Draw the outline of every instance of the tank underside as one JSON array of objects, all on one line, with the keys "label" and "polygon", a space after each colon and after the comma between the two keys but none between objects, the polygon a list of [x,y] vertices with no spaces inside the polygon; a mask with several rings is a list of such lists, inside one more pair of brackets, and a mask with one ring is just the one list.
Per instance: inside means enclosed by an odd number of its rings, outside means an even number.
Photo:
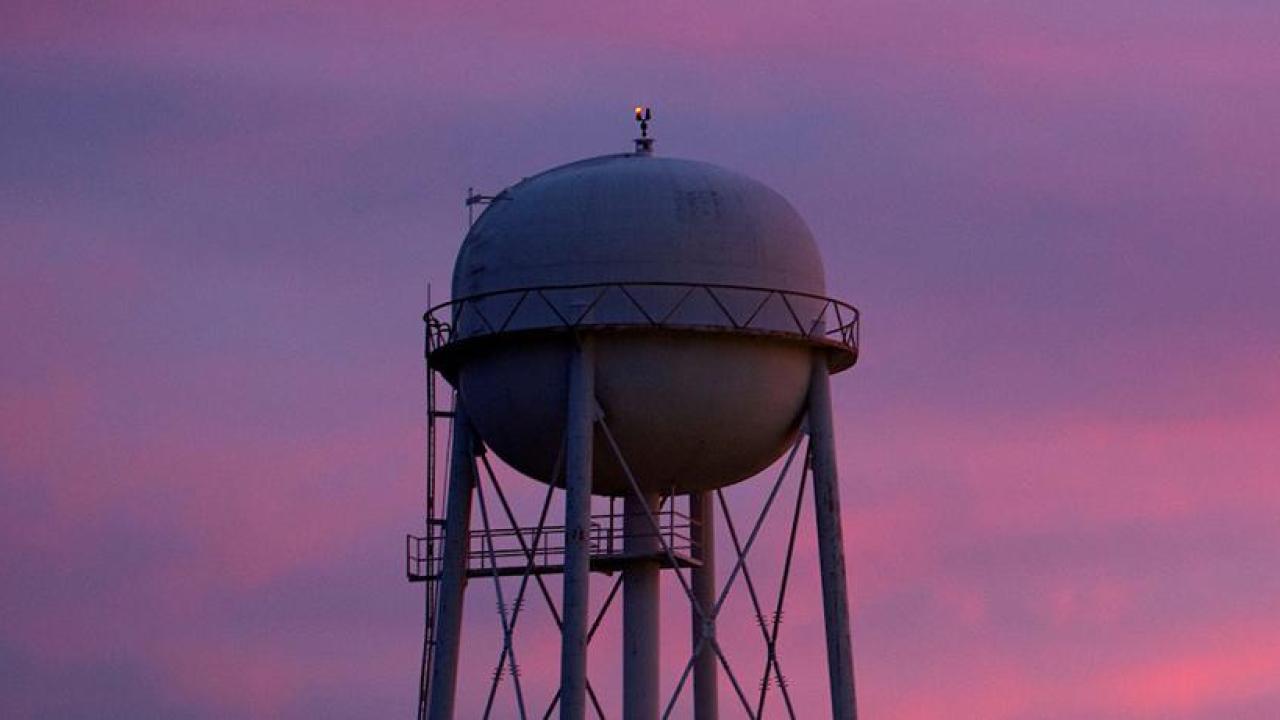
[{"label": "tank underside", "polygon": [[[823,350],[807,342],[775,337],[633,328],[622,332],[595,331],[595,391],[602,415],[642,492],[685,493],[727,486],[755,475],[776,460],[793,442],[802,418],[813,353]],[[543,482],[552,482],[563,443],[569,356],[576,338],[569,333],[519,334],[514,338],[492,338],[456,354],[454,380],[473,426],[488,447],[516,471]],[[631,492],[628,478],[600,427],[596,427],[592,493],[600,495],[623,495]]]}]

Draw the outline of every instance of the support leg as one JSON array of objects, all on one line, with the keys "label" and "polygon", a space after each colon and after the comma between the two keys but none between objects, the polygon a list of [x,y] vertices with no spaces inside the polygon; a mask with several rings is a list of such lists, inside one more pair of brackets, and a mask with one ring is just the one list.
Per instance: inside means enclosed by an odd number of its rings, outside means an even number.
[{"label": "support leg", "polygon": [[825,356],[815,352],[807,402],[818,542],[832,708],[832,717],[836,720],[856,720],[856,705],[850,631],[849,612],[836,457],[828,371]]},{"label": "support leg", "polygon": [[[693,568],[691,574],[691,583],[694,599],[708,616],[716,601],[714,522],[715,511],[711,492],[696,492],[690,494],[690,518],[696,559],[700,560],[702,566]],[[707,645],[694,661],[693,676],[694,720],[718,720],[717,659],[713,648]],[[697,649],[705,631],[713,640],[715,632],[714,619],[704,622],[700,613],[691,609],[691,639],[693,648]]]},{"label": "support leg", "polygon": [[660,710],[659,683],[660,595],[660,563],[658,558],[662,553],[662,543],[651,524],[646,509],[657,515],[661,497],[655,493],[643,497],[627,496],[624,502],[624,556],[646,558],[641,560],[629,560],[623,571],[623,681],[624,685],[623,720],[657,720]]},{"label": "support leg", "polygon": [[463,601],[466,581],[472,493],[475,483],[475,450],[473,436],[463,404],[459,400],[455,409],[446,512],[444,542],[436,618],[428,717],[432,720],[453,720],[460,643]]},{"label": "support leg", "polygon": [[570,357],[568,378],[566,452],[565,560],[563,582],[563,617],[561,661],[560,716],[562,720],[584,720],[586,712],[587,645],[589,628],[589,594],[592,457],[595,411],[594,380],[594,356],[590,338],[583,338]]}]

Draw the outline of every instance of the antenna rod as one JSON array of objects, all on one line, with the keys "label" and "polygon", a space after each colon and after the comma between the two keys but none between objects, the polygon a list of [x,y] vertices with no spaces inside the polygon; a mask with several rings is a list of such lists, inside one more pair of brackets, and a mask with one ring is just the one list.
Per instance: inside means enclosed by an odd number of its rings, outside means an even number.
[{"label": "antenna rod", "polygon": [[648,134],[648,124],[652,117],[651,107],[642,105],[638,105],[634,107],[635,120],[639,123],[640,129],[640,137],[635,139],[635,152],[639,155],[647,155],[652,153],[654,140]]}]

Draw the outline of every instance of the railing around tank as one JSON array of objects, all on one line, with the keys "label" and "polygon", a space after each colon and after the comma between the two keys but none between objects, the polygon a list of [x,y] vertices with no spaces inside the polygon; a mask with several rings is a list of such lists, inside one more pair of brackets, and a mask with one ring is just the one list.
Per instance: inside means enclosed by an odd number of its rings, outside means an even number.
[{"label": "railing around tank", "polygon": [[621,282],[516,288],[462,297],[430,308],[424,316],[427,326],[427,349],[429,353],[458,341],[529,329],[577,330],[598,327],[646,327],[658,329],[713,329],[797,337],[837,346],[849,355],[845,367],[856,361],[859,342],[859,312],[854,306],[835,299],[809,293],[738,285],[661,282]]}]

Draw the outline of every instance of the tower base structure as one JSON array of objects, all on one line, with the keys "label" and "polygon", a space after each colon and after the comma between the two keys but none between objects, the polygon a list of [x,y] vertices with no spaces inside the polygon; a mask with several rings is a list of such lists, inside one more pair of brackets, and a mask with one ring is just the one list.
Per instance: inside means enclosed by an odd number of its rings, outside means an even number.
[{"label": "tower base structure", "polygon": [[[410,538],[409,578],[433,583],[435,606],[428,608],[428,632],[419,710],[421,720],[450,720],[461,715],[456,702],[464,594],[468,578],[492,577],[497,589],[504,640],[483,716],[508,717],[513,713],[493,709],[497,684],[507,678],[514,685],[518,717],[557,715],[564,720],[609,716],[590,682],[589,641],[621,587],[623,630],[621,716],[627,720],[654,720],[670,716],[687,687],[695,720],[717,720],[722,684],[748,717],[763,718],[768,698],[778,694],[789,717],[797,716],[778,655],[779,626],[807,482],[812,481],[832,718],[857,720],[848,596],[828,364],[822,353],[814,353],[803,427],[749,532],[740,535],[721,489],[671,496],[642,491],[594,398],[593,338],[580,336],[570,359],[563,464],[564,519],[562,548],[549,549],[554,528],[546,523],[551,494],[562,490],[551,484],[537,527],[519,527],[461,401],[448,416],[453,423],[446,511],[433,544],[441,548],[439,560],[414,556],[424,538]],[[748,588],[768,660],[756,691],[732,666],[716,636],[719,613],[734,585],[752,585],[746,560],[791,468],[801,466],[782,578],[774,607],[765,607],[754,586]],[[514,647],[516,622],[532,577],[561,627],[560,685],[544,715],[526,706]],[[674,575],[688,599],[691,622],[691,654],[669,696],[661,693],[659,660],[660,578]],[[631,493],[624,497],[622,517],[592,515],[593,438],[602,437],[629,480]],[[735,552],[722,583],[716,580],[716,505]],[[510,521],[519,547],[498,550],[497,537],[511,538],[511,531],[493,532],[487,497],[497,497]],[[605,605],[593,617],[589,605],[591,577],[596,573],[617,574]],[[558,614],[543,575],[562,574],[561,610]],[[504,600],[501,577],[522,580],[514,602]],[[485,528],[473,531],[473,506],[478,505]],[[688,505],[687,515],[675,510],[679,499]],[[618,667],[611,661],[595,667]]]}]

